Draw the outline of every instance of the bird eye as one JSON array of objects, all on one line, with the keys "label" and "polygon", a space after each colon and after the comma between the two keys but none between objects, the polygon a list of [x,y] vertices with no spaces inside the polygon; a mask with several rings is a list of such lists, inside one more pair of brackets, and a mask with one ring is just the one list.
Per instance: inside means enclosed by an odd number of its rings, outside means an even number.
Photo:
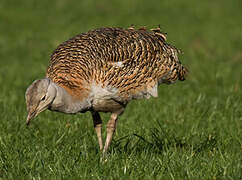
[{"label": "bird eye", "polygon": [[43,96],[41,99],[41,101],[44,101],[46,97],[47,96]]}]

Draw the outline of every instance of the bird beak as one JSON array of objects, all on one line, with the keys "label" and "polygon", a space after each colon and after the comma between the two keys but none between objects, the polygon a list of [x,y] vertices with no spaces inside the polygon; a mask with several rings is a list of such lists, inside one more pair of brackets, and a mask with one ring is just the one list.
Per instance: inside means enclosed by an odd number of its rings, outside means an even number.
[{"label": "bird beak", "polygon": [[37,114],[35,110],[34,112],[32,112],[28,113],[27,119],[26,122],[27,127],[29,125],[31,120],[35,117],[36,117]]},{"label": "bird beak", "polygon": [[42,112],[48,108],[47,104],[46,106],[38,107],[33,111],[31,111],[29,112],[27,118],[26,123],[27,127],[29,125],[31,120],[37,116],[38,114]]}]

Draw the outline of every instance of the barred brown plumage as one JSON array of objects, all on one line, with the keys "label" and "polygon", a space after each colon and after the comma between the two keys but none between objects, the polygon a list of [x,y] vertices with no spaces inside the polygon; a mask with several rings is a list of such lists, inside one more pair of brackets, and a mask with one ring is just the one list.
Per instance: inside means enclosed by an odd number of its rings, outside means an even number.
[{"label": "barred brown plumage", "polygon": [[[156,28],[149,31],[144,28],[136,30],[132,27],[127,29],[117,28],[102,28],[83,33],[74,37],[59,45],[52,55],[45,79],[34,82],[26,91],[26,101],[29,114],[27,122],[39,113],[47,108],[57,111],[68,113],[75,113],[88,111],[92,112],[93,119],[98,138],[100,149],[102,150],[101,126],[102,122],[98,112],[111,112],[112,114],[107,126],[107,135],[104,152],[106,152],[110,144],[118,116],[123,112],[128,102],[133,99],[154,97],[158,96],[157,88],[159,84],[164,83],[170,84],[178,80],[185,80],[185,76],[187,69],[182,65],[178,59],[178,50],[166,42],[166,35],[160,31],[160,28]],[[36,108],[36,104],[41,105],[40,97],[47,96],[50,100],[42,105],[42,108]],[[37,90],[41,92],[36,95]],[[35,107],[32,111],[30,107]]]}]

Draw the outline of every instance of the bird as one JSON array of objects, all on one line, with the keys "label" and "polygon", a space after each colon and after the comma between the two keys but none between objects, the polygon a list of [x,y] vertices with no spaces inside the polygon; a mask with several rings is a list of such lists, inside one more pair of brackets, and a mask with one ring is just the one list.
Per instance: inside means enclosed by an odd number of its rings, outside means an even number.
[{"label": "bird", "polygon": [[[158,86],[162,84],[170,84],[174,83],[178,80],[183,81],[189,69],[182,65],[178,57],[180,50],[166,42],[166,33],[161,32],[160,27],[148,30],[144,26],[136,30],[133,26],[129,28],[105,27],[96,29],[77,35],[70,39],[60,44],[51,55],[49,65],[46,72],[46,76],[42,79],[35,80],[27,89],[25,95],[28,116],[25,124],[29,125],[30,121],[40,113],[46,110],[55,111],[69,114],[73,114],[91,112],[94,128],[96,132],[100,151],[105,154],[110,146],[114,132],[115,132],[118,118],[124,111],[127,105],[131,100],[140,99],[147,99],[158,96]],[[102,138],[102,120],[99,112],[111,113],[110,118],[106,125],[106,139],[104,145]]]}]

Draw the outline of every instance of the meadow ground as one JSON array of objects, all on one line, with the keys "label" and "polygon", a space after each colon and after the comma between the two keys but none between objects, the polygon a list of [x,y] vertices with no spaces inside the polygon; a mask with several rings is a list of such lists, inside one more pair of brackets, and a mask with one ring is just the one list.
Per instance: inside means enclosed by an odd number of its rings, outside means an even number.
[{"label": "meadow ground", "polygon": [[[0,179],[173,179],[241,179],[242,173],[242,38],[242,4],[240,0],[210,0],[198,1],[188,0],[180,1],[176,0],[162,1],[148,0],[96,1],[92,0],[88,1],[48,0],[34,1],[1,0],[0,5]],[[159,97],[148,100],[132,101],[118,122],[118,128],[109,153],[108,161],[104,163],[100,160],[97,141],[90,114],[67,115],[47,111],[41,114],[34,120],[29,128],[25,127],[26,111],[24,96],[26,88],[33,80],[44,77],[50,55],[57,45],[75,35],[97,27],[112,26],[127,27],[132,24],[153,28],[160,24],[162,29],[168,33],[168,42],[183,50],[184,54],[180,54],[180,59],[190,70],[187,80],[170,86],[162,85],[159,89]],[[110,114],[102,114],[103,119],[106,123]]]}]

